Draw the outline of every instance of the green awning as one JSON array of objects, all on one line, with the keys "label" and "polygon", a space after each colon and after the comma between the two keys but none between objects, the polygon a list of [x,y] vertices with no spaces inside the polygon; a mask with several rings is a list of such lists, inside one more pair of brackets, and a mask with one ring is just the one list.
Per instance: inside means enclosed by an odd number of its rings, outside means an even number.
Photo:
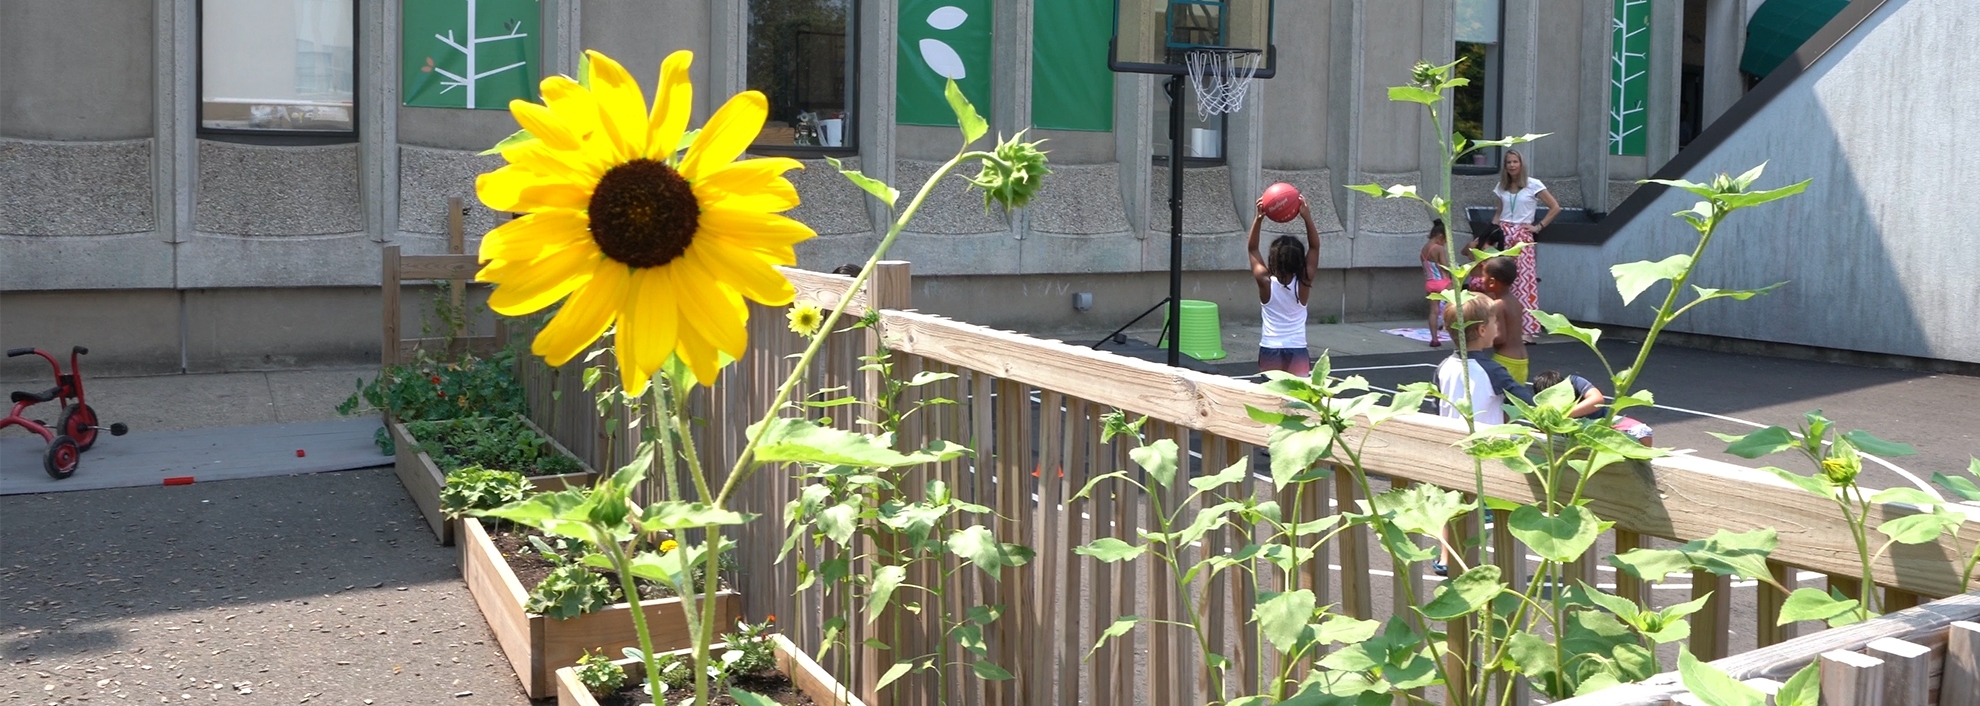
[{"label": "green awning", "polygon": [[1849,0],[1768,0],[1754,14],[1748,24],[1746,43],[1740,66],[1740,71],[1760,77],[1766,76],[1796,51],[1849,4]]}]

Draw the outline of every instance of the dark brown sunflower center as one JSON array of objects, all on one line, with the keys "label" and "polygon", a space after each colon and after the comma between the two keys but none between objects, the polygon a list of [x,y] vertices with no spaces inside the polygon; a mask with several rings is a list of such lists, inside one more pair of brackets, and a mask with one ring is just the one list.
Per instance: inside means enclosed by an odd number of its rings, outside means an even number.
[{"label": "dark brown sunflower center", "polygon": [[645,268],[665,265],[682,255],[692,242],[697,227],[700,208],[689,183],[674,170],[660,161],[637,159],[612,168],[600,179],[589,202],[589,230],[595,242],[607,257],[630,266]]}]

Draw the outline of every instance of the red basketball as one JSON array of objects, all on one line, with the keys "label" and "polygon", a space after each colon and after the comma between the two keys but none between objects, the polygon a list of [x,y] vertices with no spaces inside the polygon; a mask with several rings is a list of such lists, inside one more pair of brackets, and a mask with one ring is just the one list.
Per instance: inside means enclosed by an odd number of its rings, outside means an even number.
[{"label": "red basketball", "polygon": [[1264,191],[1259,200],[1260,207],[1267,217],[1278,222],[1288,222],[1297,217],[1304,202],[1299,190],[1290,184],[1281,182],[1272,184]]}]

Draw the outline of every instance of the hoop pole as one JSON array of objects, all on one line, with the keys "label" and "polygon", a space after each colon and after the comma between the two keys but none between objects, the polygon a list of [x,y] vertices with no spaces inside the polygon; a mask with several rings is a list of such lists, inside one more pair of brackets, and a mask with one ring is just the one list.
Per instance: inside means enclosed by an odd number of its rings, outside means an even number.
[{"label": "hoop pole", "polygon": [[1172,76],[1166,84],[1170,98],[1169,123],[1171,144],[1170,227],[1170,280],[1168,308],[1168,340],[1167,365],[1177,367],[1180,363],[1180,318],[1182,294],[1181,281],[1183,241],[1182,237],[1184,186],[1183,175],[1184,125],[1184,95],[1183,76]]}]

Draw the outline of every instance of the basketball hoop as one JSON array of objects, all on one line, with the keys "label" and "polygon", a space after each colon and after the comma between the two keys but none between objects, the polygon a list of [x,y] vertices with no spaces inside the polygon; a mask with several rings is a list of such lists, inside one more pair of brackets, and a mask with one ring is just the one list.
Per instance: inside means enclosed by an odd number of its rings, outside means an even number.
[{"label": "basketball hoop", "polygon": [[1183,52],[1188,77],[1197,97],[1197,111],[1200,119],[1206,119],[1210,116],[1240,111],[1249,86],[1258,73],[1263,52],[1253,49],[1221,47],[1195,47]]}]

